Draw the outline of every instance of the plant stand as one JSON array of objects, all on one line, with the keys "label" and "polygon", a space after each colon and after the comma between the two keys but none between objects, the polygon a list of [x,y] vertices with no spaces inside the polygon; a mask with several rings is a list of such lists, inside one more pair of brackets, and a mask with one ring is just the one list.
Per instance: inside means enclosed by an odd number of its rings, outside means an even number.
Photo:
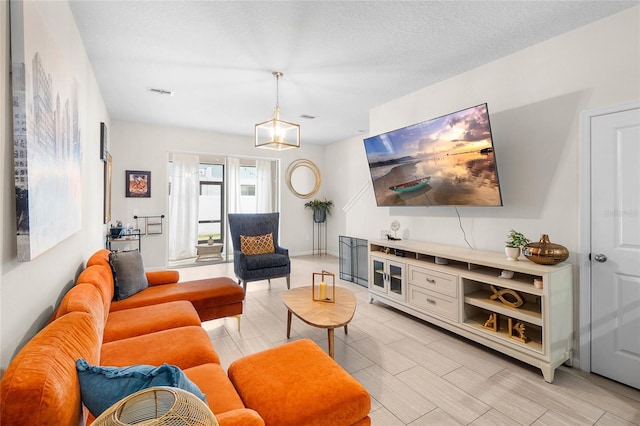
[{"label": "plant stand", "polygon": [[315,255],[317,251],[318,255],[327,254],[327,231],[326,221],[319,223],[312,220],[312,254]]}]

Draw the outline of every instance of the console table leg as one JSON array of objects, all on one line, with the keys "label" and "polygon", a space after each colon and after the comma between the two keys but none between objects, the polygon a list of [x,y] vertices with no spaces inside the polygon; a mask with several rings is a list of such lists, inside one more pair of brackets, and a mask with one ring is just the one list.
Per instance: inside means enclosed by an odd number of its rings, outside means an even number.
[{"label": "console table leg", "polygon": [[553,368],[549,365],[543,365],[540,367],[545,381],[548,383],[553,383],[554,377],[555,369]]}]

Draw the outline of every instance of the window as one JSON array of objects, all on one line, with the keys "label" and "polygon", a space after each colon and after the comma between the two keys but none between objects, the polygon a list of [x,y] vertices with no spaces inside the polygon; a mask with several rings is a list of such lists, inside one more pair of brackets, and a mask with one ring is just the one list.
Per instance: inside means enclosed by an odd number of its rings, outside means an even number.
[{"label": "window", "polygon": [[255,196],[255,185],[253,185],[241,184],[241,195],[244,196]]},{"label": "window", "polygon": [[200,164],[200,186],[199,209],[198,234],[198,243],[206,243],[210,237],[216,242],[223,243],[224,215],[224,185],[223,187],[224,166],[219,164]]},{"label": "window", "polygon": [[240,188],[240,202],[242,207],[241,211],[247,213],[256,212],[256,194],[257,174],[256,165],[246,166],[240,166],[239,170]]}]

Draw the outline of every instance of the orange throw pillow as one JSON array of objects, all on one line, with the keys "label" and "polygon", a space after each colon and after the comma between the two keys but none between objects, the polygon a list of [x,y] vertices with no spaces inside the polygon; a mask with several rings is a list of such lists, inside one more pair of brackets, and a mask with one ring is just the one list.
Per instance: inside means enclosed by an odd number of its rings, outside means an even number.
[{"label": "orange throw pillow", "polygon": [[241,248],[242,253],[246,255],[254,255],[274,253],[275,251],[273,239],[273,233],[268,234],[255,236],[246,236],[242,235],[240,236]]}]

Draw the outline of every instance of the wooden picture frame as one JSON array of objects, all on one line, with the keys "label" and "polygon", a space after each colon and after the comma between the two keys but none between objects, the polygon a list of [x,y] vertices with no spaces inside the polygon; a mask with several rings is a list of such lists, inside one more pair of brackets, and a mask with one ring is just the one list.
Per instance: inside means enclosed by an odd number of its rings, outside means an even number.
[{"label": "wooden picture frame", "polygon": [[100,160],[104,161],[105,162],[107,161],[108,147],[108,135],[106,123],[102,122],[100,124]]},{"label": "wooden picture frame", "polygon": [[126,197],[143,198],[149,198],[151,195],[151,171],[136,171],[126,170],[125,183],[126,186],[125,191]]},{"label": "wooden picture frame", "polygon": [[111,210],[112,188],[112,157],[108,151],[105,156],[104,171],[104,191],[103,198],[104,206],[103,223],[106,224],[111,221]]}]

